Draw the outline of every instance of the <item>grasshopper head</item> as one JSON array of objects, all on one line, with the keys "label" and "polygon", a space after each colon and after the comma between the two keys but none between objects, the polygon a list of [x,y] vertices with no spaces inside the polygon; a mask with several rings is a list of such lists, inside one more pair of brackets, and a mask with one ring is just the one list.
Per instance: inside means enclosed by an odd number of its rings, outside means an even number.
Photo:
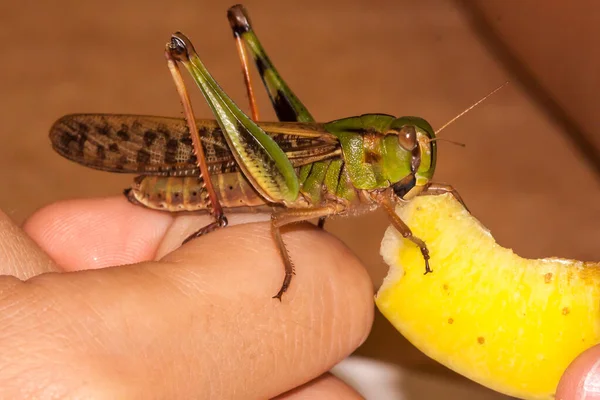
[{"label": "grasshopper head", "polygon": [[424,119],[417,117],[403,117],[394,119],[387,130],[386,135],[392,134],[398,136],[398,141],[401,148],[411,154],[410,174],[392,185],[395,195],[403,199],[409,199],[415,196],[423,190],[425,185],[429,183],[434,173],[436,161],[436,142],[431,140],[435,138],[434,131],[430,124]]}]

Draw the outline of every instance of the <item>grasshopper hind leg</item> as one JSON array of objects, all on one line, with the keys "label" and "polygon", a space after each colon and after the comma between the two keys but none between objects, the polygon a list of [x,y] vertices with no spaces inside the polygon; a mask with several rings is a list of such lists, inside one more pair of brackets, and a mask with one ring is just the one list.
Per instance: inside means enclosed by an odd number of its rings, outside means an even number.
[{"label": "grasshopper hind leg", "polygon": [[[293,122],[316,122],[309,111],[293,92],[279,73],[271,61],[253,29],[250,19],[246,10],[242,5],[238,4],[228,10],[227,15],[236,43],[238,53],[242,66],[242,70],[252,113],[254,120],[258,120],[258,111],[249,71],[248,52],[254,61],[277,116],[280,121]],[[320,217],[317,227],[323,229],[326,221],[326,217]]]},{"label": "grasshopper hind leg", "polygon": [[[250,77],[248,54],[245,45],[238,31],[234,27],[234,38],[236,43],[236,47],[241,64],[244,81],[246,87],[252,118],[255,122],[259,120],[259,113],[251,77]],[[238,7],[242,6],[233,6],[228,12],[228,17],[230,21],[237,18],[239,12]],[[232,22],[232,29],[234,25]]]},{"label": "grasshopper hind leg", "polygon": [[205,226],[200,229],[187,237],[181,244],[185,244],[192,240],[200,237],[216,230],[220,228],[224,228],[228,225],[228,221],[225,215],[221,215],[219,216],[215,216],[216,220]]},{"label": "grasshopper hind leg", "polygon": [[[227,13],[228,19],[238,46],[238,50],[243,63],[244,43],[254,61],[277,116],[280,121],[295,122],[314,122],[315,120],[307,109],[283,79],[269,58],[253,28],[247,12],[243,6],[238,4],[230,8]],[[245,70],[243,74],[248,74]]]},{"label": "grasshopper hind leg", "polygon": [[200,174],[198,178],[202,185],[202,190],[205,192],[211,207],[210,211],[214,219],[214,221],[186,238],[182,244],[186,243],[193,239],[213,231],[219,228],[227,226],[228,222],[211,180],[207,162],[201,142],[200,133],[196,125],[196,121],[190,99],[181,74],[176,61],[167,47],[165,55],[170,73],[175,85],[183,107],[185,118],[187,123],[194,148],[194,152],[197,158]]},{"label": "grasshopper hind leg", "polygon": [[323,229],[327,219],[327,217],[320,217],[317,224],[318,228]]}]

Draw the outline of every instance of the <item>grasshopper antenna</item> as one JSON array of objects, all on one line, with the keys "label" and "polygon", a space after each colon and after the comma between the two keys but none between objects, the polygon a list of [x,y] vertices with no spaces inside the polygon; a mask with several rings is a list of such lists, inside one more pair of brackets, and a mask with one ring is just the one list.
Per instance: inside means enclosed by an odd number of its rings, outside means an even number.
[{"label": "grasshopper antenna", "polygon": [[466,143],[465,145],[464,143],[451,140],[445,138],[441,138],[437,137],[435,138],[426,140],[429,142],[439,141],[443,141],[462,147],[466,147]]},{"label": "grasshopper antenna", "polygon": [[443,130],[447,127],[466,114],[474,108],[493,95],[508,84],[509,82],[508,80],[501,85],[485,96],[473,104],[455,117],[453,118],[436,131],[435,134],[437,135]]}]

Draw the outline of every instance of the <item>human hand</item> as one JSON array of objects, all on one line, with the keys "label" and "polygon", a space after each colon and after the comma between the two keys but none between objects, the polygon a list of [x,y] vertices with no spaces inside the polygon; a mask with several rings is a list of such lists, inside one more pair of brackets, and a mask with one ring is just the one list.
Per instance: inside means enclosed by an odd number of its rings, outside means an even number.
[{"label": "human hand", "polygon": [[[373,287],[360,262],[338,241],[326,233],[306,226],[283,235],[298,271],[281,303],[271,298],[281,284],[283,269],[278,251],[271,238],[268,223],[231,226],[179,247],[183,238],[208,221],[208,217],[175,217],[133,206],[121,198],[58,202],[34,214],[21,231],[0,211],[0,274],[13,276],[0,276],[0,306],[2,313],[0,336],[0,387],[4,398],[74,397],[111,398],[265,398],[361,398],[356,392],[326,372],[366,340],[373,318]],[[230,216],[231,224],[259,220],[259,216]],[[112,268],[103,268],[118,264],[133,264]]]},{"label": "human hand", "polygon": [[600,345],[597,345],[584,352],[570,364],[560,381],[556,395],[556,400],[575,400],[584,399],[589,400],[600,399]]}]

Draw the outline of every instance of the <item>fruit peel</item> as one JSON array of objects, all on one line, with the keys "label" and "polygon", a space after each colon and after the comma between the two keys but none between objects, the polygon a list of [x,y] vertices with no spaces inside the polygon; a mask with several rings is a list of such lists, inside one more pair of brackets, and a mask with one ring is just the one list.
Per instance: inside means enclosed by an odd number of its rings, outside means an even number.
[{"label": "fruit peel", "polygon": [[489,231],[450,194],[418,197],[396,210],[416,236],[424,240],[430,250],[433,273],[424,275],[424,261],[418,248],[391,227],[386,231],[381,247],[381,254],[391,268],[376,296],[376,304],[384,316],[414,345],[430,357],[457,372],[481,384],[504,394],[527,399],[552,399],[561,375],[572,360],[586,349],[600,342],[600,264],[555,258],[529,260],[518,256],[511,250],[497,244]]}]

